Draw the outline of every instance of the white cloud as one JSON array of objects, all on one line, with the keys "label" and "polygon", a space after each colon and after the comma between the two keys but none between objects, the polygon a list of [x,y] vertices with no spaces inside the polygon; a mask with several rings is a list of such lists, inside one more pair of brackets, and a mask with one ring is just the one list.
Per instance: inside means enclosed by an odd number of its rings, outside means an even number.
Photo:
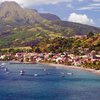
[{"label": "white cloud", "polygon": [[65,6],[68,8],[73,8],[73,5],[70,3],[69,3]]},{"label": "white cloud", "polygon": [[85,0],[78,0],[79,2],[83,2]]},{"label": "white cloud", "polygon": [[89,10],[100,11],[100,3],[95,3],[88,5],[89,6],[79,8],[78,10]]},{"label": "white cloud", "polygon": [[[89,0],[91,1],[96,2],[100,2],[100,0]],[[77,0],[80,2],[84,1],[86,0]],[[87,1],[88,1],[88,0],[87,0]]]},{"label": "white cloud", "polygon": [[100,0],[92,0],[95,2],[100,2]]},{"label": "white cloud", "polygon": [[[84,2],[86,0],[0,0],[0,2],[9,1],[14,1],[20,4],[23,4],[25,6],[34,5],[47,4],[55,4],[65,2]],[[91,3],[91,1],[96,2],[100,2],[100,0],[90,0]]]},{"label": "white cloud", "polygon": [[25,6],[34,5],[47,4],[55,4],[63,2],[71,2],[73,0],[1,0],[0,2],[7,1],[14,1],[20,4],[23,4]]},{"label": "white cloud", "polygon": [[68,21],[74,22],[78,23],[91,25],[95,23],[94,22],[93,19],[89,18],[86,14],[81,14],[71,13],[68,19]]}]

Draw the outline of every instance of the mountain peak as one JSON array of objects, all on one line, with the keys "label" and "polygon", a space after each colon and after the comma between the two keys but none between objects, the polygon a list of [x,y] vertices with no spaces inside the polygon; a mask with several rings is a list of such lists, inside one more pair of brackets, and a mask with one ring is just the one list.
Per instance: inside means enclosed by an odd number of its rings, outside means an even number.
[{"label": "mountain peak", "polygon": [[17,3],[13,1],[4,1],[6,2],[2,2],[0,5],[0,7],[4,7],[8,6],[9,7],[19,7],[21,6]]},{"label": "mountain peak", "polygon": [[17,23],[15,22],[20,23],[32,23],[42,20],[41,16],[38,14],[38,12],[33,11],[29,9],[22,8],[20,5],[13,1],[8,2],[10,1],[6,1],[0,4],[0,21],[6,23],[4,22],[9,23],[13,23],[11,22]]}]

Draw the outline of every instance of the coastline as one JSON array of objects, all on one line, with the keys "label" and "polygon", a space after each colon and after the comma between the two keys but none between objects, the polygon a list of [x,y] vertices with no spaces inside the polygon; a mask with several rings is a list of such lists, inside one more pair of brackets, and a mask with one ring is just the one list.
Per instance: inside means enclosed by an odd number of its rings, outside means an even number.
[{"label": "coastline", "polygon": [[95,74],[100,75],[100,70],[98,70],[86,68],[75,66],[71,66],[60,64],[48,63],[39,63],[42,64],[47,65],[53,67],[51,66],[55,66],[57,68],[63,68],[74,69],[83,70],[94,73]]},{"label": "coastline", "polygon": [[[61,68],[71,69],[75,69],[82,70],[94,73],[95,74],[100,75],[100,70],[98,70],[87,68],[83,68],[82,66],[80,67],[72,65],[74,66],[72,66],[61,64],[47,63],[36,63],[28,62],[30,63],[24,62],[25,63],[17,61],[12,62],[11,60],[10,64],[40,64],[47,65],[52,67]],[[0,61],[0,62],[4,62],[5,63],[7,61]],[[9,62],[9,61],[8,60],[8,62]]]}]

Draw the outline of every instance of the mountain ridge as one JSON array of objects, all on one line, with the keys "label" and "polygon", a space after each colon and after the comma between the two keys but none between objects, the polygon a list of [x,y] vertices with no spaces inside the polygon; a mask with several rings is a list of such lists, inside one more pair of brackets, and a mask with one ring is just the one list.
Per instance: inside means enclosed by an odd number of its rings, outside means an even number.
[{"label": "mountain ridge", "polygon": [[95,26],[84,25],[82,24],[65,21],[63,21],[57,16],[53,14],[46,13],[42,13],[42,14],[38,12],[39,11],[33,9],[23,8],[18,4],[15,2],[10,1],[10,2],[7,1],[0,4],[0,47],[15,46],[19,46],[26,43],[31,42],[38,39],[39,40],[43,39],[44,38],[50,38],[61,37],[65,37],[79,35],[85,35],[90,32],[96,33],[100,33],[100,28],[94,27]]},{"label": "mountain ridge", "polygon": [[39,13],[41,17],[43,17],[45,19],[53,21],[57,20],[61,21],[61,19],[57,16],[53,14],[49,13]]}]

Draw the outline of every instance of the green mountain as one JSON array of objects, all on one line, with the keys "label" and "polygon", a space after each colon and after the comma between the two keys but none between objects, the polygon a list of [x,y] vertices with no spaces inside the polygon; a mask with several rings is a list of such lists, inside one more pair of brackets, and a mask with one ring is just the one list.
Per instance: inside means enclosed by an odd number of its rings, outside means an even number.
[{"label": "green mountain", "polygon": [[42,14],[35,10],[31,9],[23,8],[17,4],[18,3],[12,1],[10,2],[7,1],[0,4],[0,48],[9,47],[21,46],[27,44],[31,45],[30,44],[34,43],[34,41],[40,41],[44,38],[50,38],[61,37],[65,37],[79,35],[84,35],[88,33],[88,32],[99,33],[100,33],[100,28],[95,27],[81,24],[65,21],[60,20],[60,18],[55,15],[46,13],[44,15],[42,12]]}]

